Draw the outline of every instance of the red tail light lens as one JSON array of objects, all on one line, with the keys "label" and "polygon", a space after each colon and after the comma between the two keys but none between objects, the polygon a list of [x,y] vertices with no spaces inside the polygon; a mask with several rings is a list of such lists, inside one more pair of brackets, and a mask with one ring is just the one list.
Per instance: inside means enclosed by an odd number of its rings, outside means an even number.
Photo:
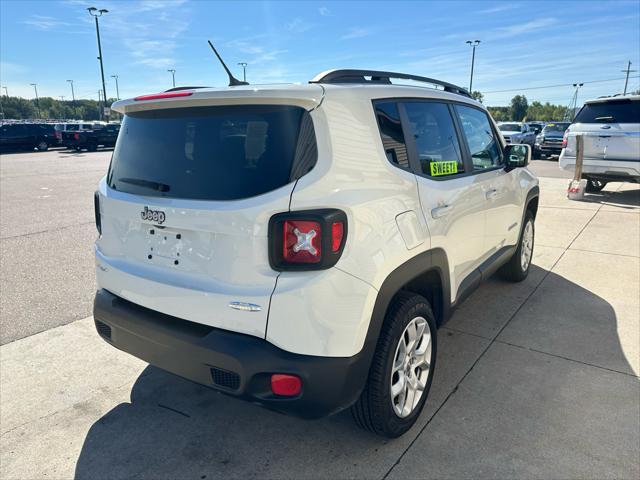
[{"label": "red tail light lens", "polygon": [[283,223],[283,258],[286,262],[297,263],[317,263],[321,261],[322,255],[322,248],[321,244],[322,232],[321,226],[319,222],[299,220],[285,220]]},{"label": "red tail light lens", "polygon": [[311,210],[288,212],[275,215],[269,221],[269,260],[272,268],[279,271],[294,270],[317,270],[329,268],[336,264],[343,251],[347,235],[347,218],[345,213],[336,209]]},{"label": "red tail light lens", "polygon": [[169,92],[153,94],[143,95],[135,97],[133,101],[140,101],[161,99],[181,97],[191,96],[195,92],[191,91],[183,91],[179,92]]},{"label": "red tail light lens", "polygon": [[566,132],[563,137],[562,144],[562,148],[566,148],[567,146],[568,140],[568,136]]},{"label": "red tail light lens", "polygon": [[300,394],[302,389],[302,383],[300,378],[294,375],[280,374],[273,374],[271,377],[271,389],[274,394],[282,396],[296,396]]},{"label": "red tail light lens", "polygon": [[74,139],[77,140],[79,140],[80,135],[79,133],[75,133],[74,135]]}]

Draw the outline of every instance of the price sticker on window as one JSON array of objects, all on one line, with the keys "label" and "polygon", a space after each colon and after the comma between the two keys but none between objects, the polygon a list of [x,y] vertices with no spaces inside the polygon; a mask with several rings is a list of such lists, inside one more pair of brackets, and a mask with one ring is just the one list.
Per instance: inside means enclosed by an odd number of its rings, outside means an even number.
[{"label": "price sticker on window", "polygon": [[450,175],[458,173],[458,165],[456,161],[440,161],[436,162],[430,162],[430,170],[431,176],[439,176]]}]

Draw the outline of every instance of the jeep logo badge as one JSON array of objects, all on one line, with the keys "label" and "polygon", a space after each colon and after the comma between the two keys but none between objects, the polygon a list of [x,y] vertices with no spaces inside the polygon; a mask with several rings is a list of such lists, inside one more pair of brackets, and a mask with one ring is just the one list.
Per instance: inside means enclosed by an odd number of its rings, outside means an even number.
[{"label": "jeep logo badge", "polygon": [[150,210],[146,205],[141,213],[142,220],[152,221],[157,224],[162,224],[165,220],[165,213],[161,211],[155,210]]}]

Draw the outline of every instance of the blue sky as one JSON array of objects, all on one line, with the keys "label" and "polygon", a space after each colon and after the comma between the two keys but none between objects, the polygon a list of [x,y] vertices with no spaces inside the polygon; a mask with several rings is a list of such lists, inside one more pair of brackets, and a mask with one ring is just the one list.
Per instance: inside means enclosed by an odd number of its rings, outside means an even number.
[{"label": "blue sky", "polygon": [[[640,0],[620,1],[539,1],[345,2],[228,2],[173,0],[98,0],[89,2],[82,0],[0,0],[0,82],[13,95],[33,97],[32,83],[38,83],[38,95],[70,98],[69,78],[75,81],[76,97],[96,98],[101,87],[93,20],[86,11],[87,5],[110,10],[100,21],[108,95],[115,98],[115,84],[110,75],[118,74],[121,98],[171,88],[170,68],[175,68],[177,85],[226,86],[226,78],[205,41],[211,39],[240,78],[241,69],[236,62],[248,61],[247,76],[251,83],[305,82],[319,72],[331,68],[365,68],[404,71],[468,86],[471,51],[465,40],[482,40],[476,55],[474,90],[485,92],[485,105],[506,105],[514,94],[523,93],[528,99],[567,104],[573,89],[566,86],[536,89],[532,87],[623,78],[628,59],[640,71]],[[580,99],[622,92],[624,80],[584,84]],[[629,82],[632,89],[640,88],[637,71]]]}]

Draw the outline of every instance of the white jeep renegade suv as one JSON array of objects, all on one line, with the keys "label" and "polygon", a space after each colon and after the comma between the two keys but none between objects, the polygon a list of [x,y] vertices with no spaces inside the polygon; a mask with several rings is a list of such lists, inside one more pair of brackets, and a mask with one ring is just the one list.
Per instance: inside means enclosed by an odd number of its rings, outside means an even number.
[{"label": "white jeep renegade suv", "polygon": [[[269,408],[307,418],[317,418],[351,407],[357,424],[393,438],[409,430],[424,406],[435,370],[437,329],[479,282],[499,269],[516,282],[526,278],[531,263],[539,182],[525,167],[531,155],[529,145],[505,145],[487,110],[459,87],[432,79],[388,72],[338,70],[323,73],[306,85],[179,89],[117,102],[113,109],[125,115],[110,167],[94,198],[98,236],[95,247],[98,286],[93,313],[99,335],[116,347],[175,374]],[[442,89],[391,84],[392,77],[439,85]]]}]

